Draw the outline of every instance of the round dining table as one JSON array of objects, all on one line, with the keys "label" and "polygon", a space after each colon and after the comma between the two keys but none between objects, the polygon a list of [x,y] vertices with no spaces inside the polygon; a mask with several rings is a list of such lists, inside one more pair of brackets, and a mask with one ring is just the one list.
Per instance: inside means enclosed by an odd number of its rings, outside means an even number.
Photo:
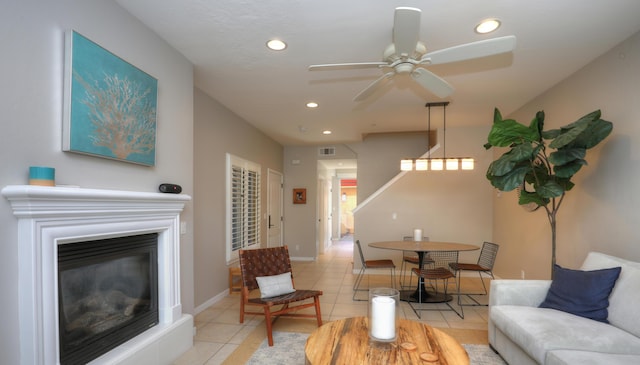
[{"label": "round dining table", "polygon": [[[419,268],[422,268],[425,256],[428,252],[442,251],[471,251],[481,248],[475,245],[450,242],[424,241],[402,240],[396,241],[385,241],[369,243],[369,247],[384,249],[403,251],[413,251],[417,253],[419,260]],[[424,279],[420,276],[415,290],[405,291],[401,290],[401,300],[415,302],[430,303],[447,302],[453,298],[449,295],[445,295],[441,293],[435,293],[427,290],[424,284]]]}]

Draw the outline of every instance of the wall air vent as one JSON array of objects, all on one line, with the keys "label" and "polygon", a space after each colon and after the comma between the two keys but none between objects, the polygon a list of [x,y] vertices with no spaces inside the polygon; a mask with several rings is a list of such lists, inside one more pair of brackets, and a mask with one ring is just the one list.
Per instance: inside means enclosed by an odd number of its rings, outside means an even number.
[{"label": "wall air vent", "polygon": [[319,156],[334,156],[335,154],[335,147],[320,147],[318,153]]}]

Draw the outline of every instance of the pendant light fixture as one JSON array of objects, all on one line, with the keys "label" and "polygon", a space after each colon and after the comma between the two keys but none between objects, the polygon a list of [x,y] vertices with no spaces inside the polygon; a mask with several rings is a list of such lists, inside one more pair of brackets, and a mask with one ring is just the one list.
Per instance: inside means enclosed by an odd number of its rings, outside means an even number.
[{"label": "pendant light fixture", "polygon": [[470,157],[446,157],[446,108],[450,102],[447,101],[443,102],[428,103],[425,105],[428,110],[428,134],[431,129],[431,107],[443,107],[443,157],[439,158],[431,158],[431,150],[429,147],[427,157],[401,159],[401,171],[411,171],[415,169],[417,171],[425,171],[430,170],[434,171],[449,170],[474,170],[474,159]]}]

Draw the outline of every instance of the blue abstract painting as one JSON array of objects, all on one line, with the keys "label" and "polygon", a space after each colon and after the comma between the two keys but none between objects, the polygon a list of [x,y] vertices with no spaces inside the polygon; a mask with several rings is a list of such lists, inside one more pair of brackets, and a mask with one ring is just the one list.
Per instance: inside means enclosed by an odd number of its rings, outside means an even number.
[{"label": "blue abstract painting", "polygon": [[151,166],[155,165],[157,93],[157,80],[151,76],[103,48],[75,31],[70,31],[66,36],[64,126],[63,131],[63,150],[91,155]]}]

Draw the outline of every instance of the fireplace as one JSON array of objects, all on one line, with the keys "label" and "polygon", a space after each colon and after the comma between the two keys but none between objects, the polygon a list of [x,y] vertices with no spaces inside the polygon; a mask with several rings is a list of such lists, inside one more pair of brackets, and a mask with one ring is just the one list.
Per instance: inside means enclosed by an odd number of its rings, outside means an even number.
[{"label": "fireplace", "polygon": [[38,365],[87,363],[92,364],[170,364],[193,345],[193,317],[182,312],[180,297],[180,214],[186,202],[191,199],[188,195],[20,185],[3,187],[2,194],[11,204],[18,226],[20,326],[20,363]]},{"label": "fireplace", "polygon": [[60,364],[84,364],[158,324],[157,275],[157,233],[67,244],[58,246],[58,284]]}]

